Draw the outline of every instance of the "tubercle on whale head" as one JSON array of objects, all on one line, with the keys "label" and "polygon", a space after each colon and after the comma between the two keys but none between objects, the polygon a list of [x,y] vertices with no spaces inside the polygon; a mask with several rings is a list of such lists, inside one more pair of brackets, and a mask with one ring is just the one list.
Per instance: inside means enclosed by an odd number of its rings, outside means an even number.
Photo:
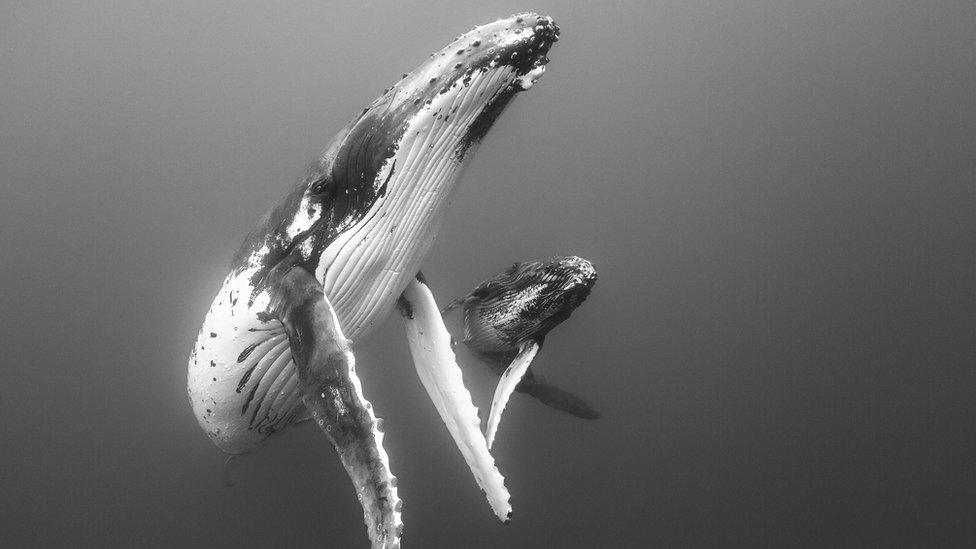
[{"label": "tubercle on whale head", "polygon": [[405,74],[399,82],[387,90],[384,97],[406,91],[405,95],[401,94],[399,100],[403,102],[416,102],[430,99],[431,92],[446,93],[455,82],[468,83],[476,71],[484,72],[500,67],[512,67],[514,71],[510,84],[520,90],[527,89],[544,71],[550,48],[558,39],[560,30],[551,17],[527,13],[513,16],[477,27],[462,35],[440,50],[430,54],[428,61],[410,73]]},{"label": "tubercle on whale head", "polygon": [[[512,68],[503,92],[515,92],[527,90],[544,74],[549,50],[559,38],[560,30],[551,17],[525,12],[479,26],[455,38],[451,43],[433,53],[418,67],[407,73],[361,112],[334,141],[322,157],[319,168],[342,161],[344,150],[362,144],[351,138],[366,130],[373,136],[385,128],[390,136],[404,130],[406,121],[438,97],[458,88],[469,86],[477,73],[485,73],[498,69]],[[380,165],[396,153],[396,139],[389,139],[388,146],[370,151],[362,151],[357,160],[358,167],[375,173]],[[312,181],[312,191],[324,192],[328,190],[328,179],[320,176],[318,181]],[[333,166],[333,174],[342,171]],[[374,143],[383,141],[373,138]]]},{"label": "tubercle on whale head", "polygon": [[502,310],[517,314],[523,320],[515,324],[515,332],[519,335],[513,341],[520,344],[524,338],[544,337],[547,332],[566,319],[586,300],[597,280],[596,268],[587,260],[574,255],[541,260],[516,263],[502,273],[482,283],[471,295],[477,307]]},{"label": "tubercle on whale head", "polygon": [[584,287],[588,289],[592,288],[597,279],[597,271],[591,262],[583,258],[576,256],[569,256],[558,259],[555,263],[557,269],[562,273],[566,280],[565,289],[569,289],[573,287]]},{"label": "tubercle on whale head", "polygon": [[549,264],[552,274],[552,279],[550,291],[561,305],[561,310],[557,317],[563,320],[586,300],[597,280],[597,273],[595,267],[587,260],[574,255],[555,259]]},{"label": "tubercle on whale head", "polygon": [[[525,13],[476,27],[457,37],[441,50],[431,53],[427,60],[411,72],[405,73],[400,81],[385,90],[383,95],[363,111],[362,118],[377,112],[398,112],[414,114],[425,108],[434,109],[437,99],[452,92],[459,93],[483,76],[500,71],[506,71],[497,90],[479,90],[478,96],[483,103],[480,114],[469,123],[454,153],[455,160],[463,160],[473,144],[481,140],[516,93],[527,90],[544,74],[550,48],[559,38],[559,28],[551,17]],[[433,113],[446,120],[456,114],[452,111]]]}]

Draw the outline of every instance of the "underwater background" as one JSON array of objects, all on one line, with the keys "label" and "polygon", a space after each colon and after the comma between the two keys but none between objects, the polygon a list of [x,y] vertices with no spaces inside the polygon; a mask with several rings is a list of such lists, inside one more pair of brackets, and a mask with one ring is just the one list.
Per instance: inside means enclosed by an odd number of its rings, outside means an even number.
[{"label": "underwater background", "polygon": [[[0,500],[0,546],[366,547],[365,528],[350,482],[325,437],[307,424],[273,438],[263,450],[229,465],[197,424],[186,398],[186,358],[204,315],[242,238],[347,121],[429,53],[475,25],[529,9],[553,15],[563,32],[544,78],[510,105],[474,157],[423,272],[442,305],[513,262],[575,253],[594,262],[600,277],[588,301],[548,337],[535,365],[553,383],[583,395],[604,415],[596,421],[581,421],[517,394],[509,404],[493,452],[512,492],[512,525],[498,524],[418,380],[396,315],[356,351],[366,395],[387,424],[385,442],[403,501],[404,547],[972,546],[976,535],[976,3],[956,2],[735,1],[541,2],[3,2],[0,19]],[[466,380],[484,414],[497,378],[459,347]]]}]

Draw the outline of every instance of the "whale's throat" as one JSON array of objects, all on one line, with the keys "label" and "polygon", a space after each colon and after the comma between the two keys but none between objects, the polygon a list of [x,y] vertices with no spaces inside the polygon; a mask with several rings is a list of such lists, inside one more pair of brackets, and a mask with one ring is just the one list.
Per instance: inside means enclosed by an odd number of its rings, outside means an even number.
[{"label": "whale's throat", "polygon": [[469,78],[456,80],[449,89],[424,104],[409,120],[393,156],[387,159],[376,177],[385,181],[385,192],[362,218],[328,245],[320,257],[316,269],[316,276],[322,281],[328,295],[333,296],[337,313],[345,330],[354,341],[368,333],[379,317],[389,310],[406,285],[418,270],[436,235],[459,178],[477,143],[471,130],[486,122],[483,117],[495,116],[496,110],[504,107],[512,93],[511,82],[514,71],[511,67],[503,66],[486,71],[475,71]]}]

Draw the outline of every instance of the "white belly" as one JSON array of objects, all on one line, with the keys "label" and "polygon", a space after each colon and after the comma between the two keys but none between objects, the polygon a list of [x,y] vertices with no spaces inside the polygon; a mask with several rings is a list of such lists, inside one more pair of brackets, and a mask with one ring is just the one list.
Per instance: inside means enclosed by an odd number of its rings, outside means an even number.
[{"label": "white belly", "polygon": [[[439,94],[410,121],[395,155],[387,161],[377,175],[387,182],[387,191],[358,222],[341,233],[321,254],[315,274],[336,310],[344,335],[359,345],[392,310],[399,295],[417,273],[436,236],[462,170],[477,144],[459,158],[454,151],[489,97],[503,85],[513,72],[505,66],[486,74],[477,73],[470,85],[455,94]],[[249,307],[250,277],[260,263],[260,251],[251,257],[250,268],[228,276],[210,308],[189,360],[188,394],[199,423],[218,446],[229,454],[250,451],[273,433],[288,426],[305,413],[298,389],[298,377],[283,330],[277,321],[262,322],[257,315],[266,311],[269,296],[262,292]],[[290,235],[309,227],[311,220],[296,216]],[[310,253],[311,241],[297,245],[298,253]]]}]

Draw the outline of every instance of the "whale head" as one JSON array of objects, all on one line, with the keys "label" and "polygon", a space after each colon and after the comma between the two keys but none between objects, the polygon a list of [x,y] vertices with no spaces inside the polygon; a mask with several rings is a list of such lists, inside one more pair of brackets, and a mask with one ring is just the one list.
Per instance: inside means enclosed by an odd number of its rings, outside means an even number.
[{"label": "whale head", "polygon": [[405,75],[365,109],[340,132],[318,160],[312,164],[294,192],[283,200],[264,223],[245,243],[238,256],[242,268],[254,267],[250,283],[257,294],[267,273],[285,260],[305,265],[322,281],[348,336],[357,341],[375,325],[380,316],[391,311],[396,298],[417,271],[430,248],[460,176],[474,150],[513,97],[529,88],[544,73],[550,47],[558,40],[559,29],[550,17],[524,13],[477,27],[457,38]]},{"label": "whale head", "polygon": [[[559,37],[559,28],[550,17],[533,14],[522,14],[477,27],[459,36],[386,90],[341,132],[310,171],[309,192],[330,205],[337,220],[353,218],[390,191],[390,178],[398,171],[429,177],[429,168],[441,163],[463,163],[515,95],[530,88],[544,74],[550,48]],[[397,152],[413,153],[404,155],[397,160]]]},{"label": "whale head", "polygon": [[516,93],[529,89],[544,74],[550,48],[559,38],[559,28],[550,17],[533,14],[522,14],[477,27],[457,37],[441,50],[431,53],[427,60],[389,88],[357,117],[333,143],[323,158],[332,160],[335,174],[358,180],[357,188],[369,187],[373,194],[381,194],[383,179],[376,176],[383,166],[399,150],[421,136],[436,139],[428,144],[428,149],[436,154],[446,153],[455,160],[463,159],[473,145],[479,142]]},{"label": "whale head", "polygon": [[587,260],[574,255],[554,260],[549,266],[552,271],[555,299],[560,300],[561,304],[558,308],[565,311],[566,317],[574,309],[578,307],[589,295],[597,279],[596,268]]},{"label": "whale head", "polygon": [[445,308],[445,312],[458,306],[463,306],[464,316],[465,344],[483,359],[490,363],[510,361],[514,352],[526,342],[543,340],[548,332],[565,320],[586,300],[597,280],[597,272],[591,262],[576,256],[565,256],[547,260],[516,263],[504,271],[478,285],[470,294],[454,301]]}]

